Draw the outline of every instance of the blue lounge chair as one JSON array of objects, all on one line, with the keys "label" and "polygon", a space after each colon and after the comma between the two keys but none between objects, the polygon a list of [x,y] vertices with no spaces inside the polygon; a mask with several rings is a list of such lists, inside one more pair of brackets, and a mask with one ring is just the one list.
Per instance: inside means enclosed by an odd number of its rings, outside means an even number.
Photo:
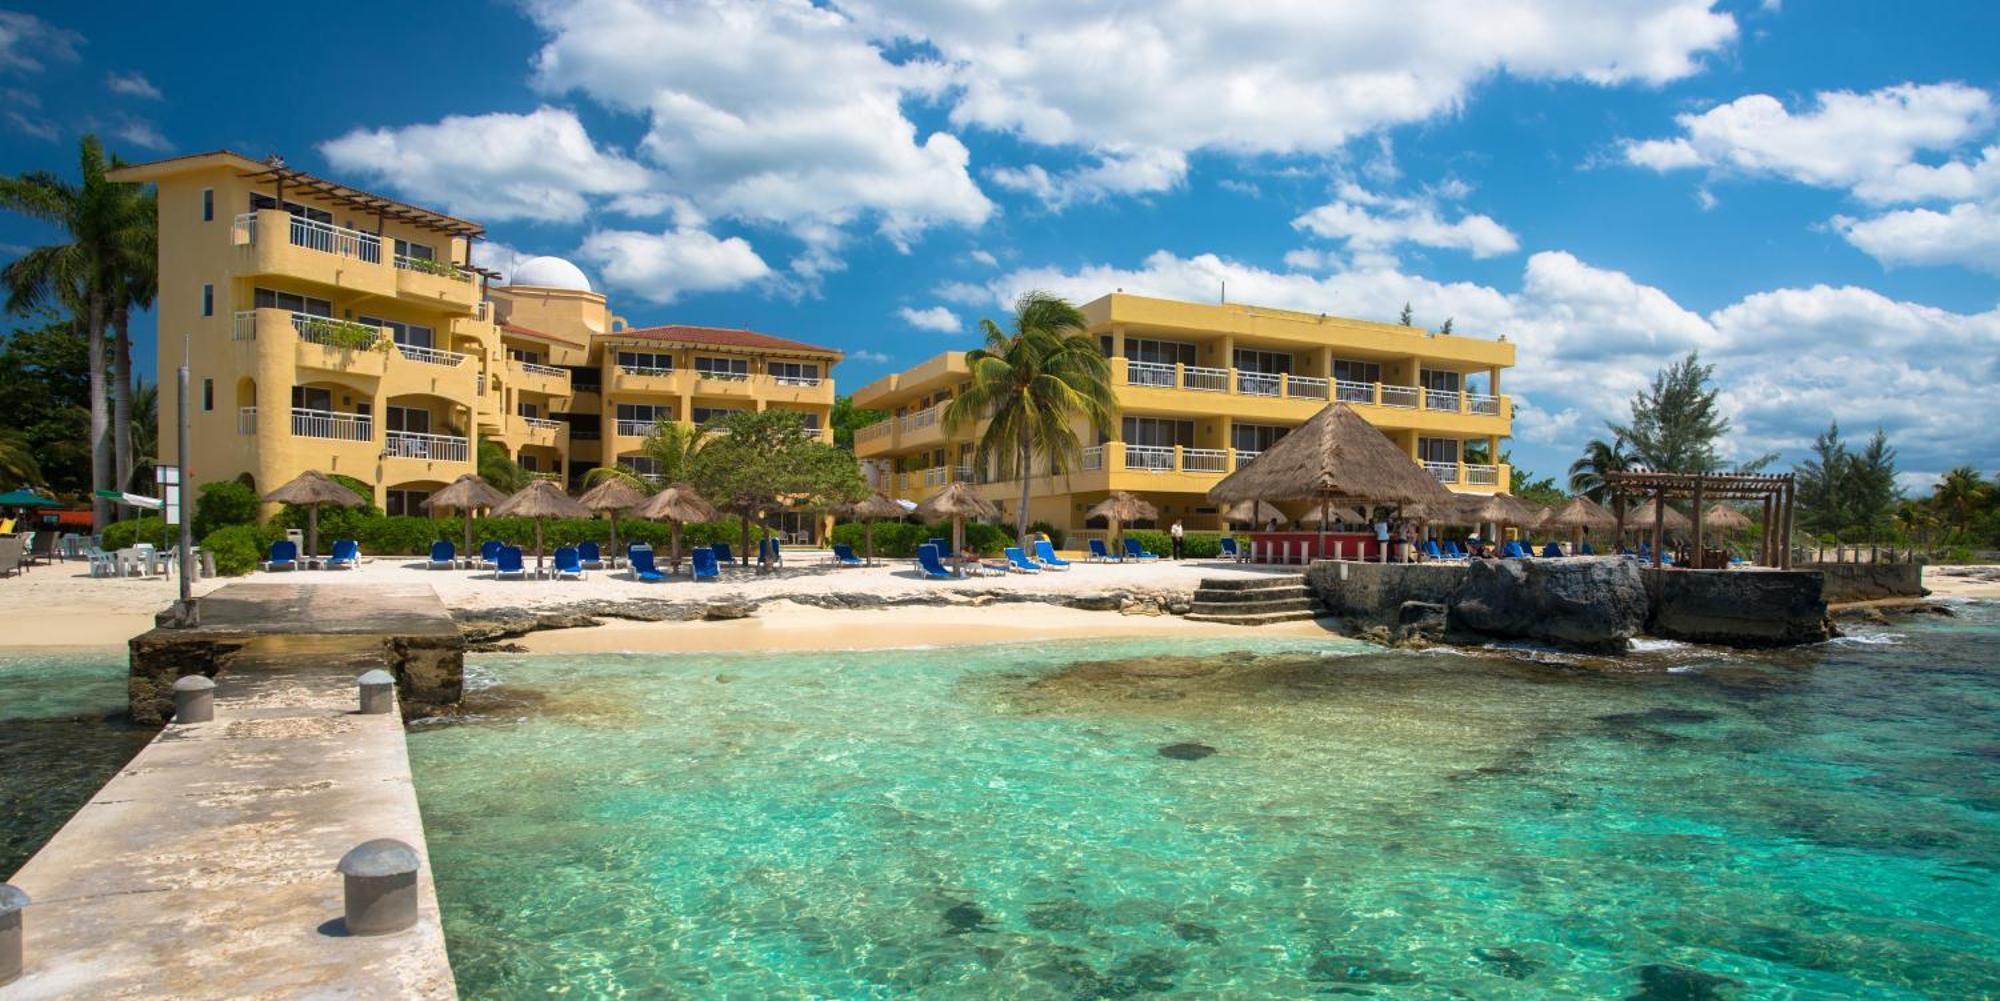
[{"label": "blue lounge chair", "polygon": [[456,562],[455,546],[449,541],[440,540],[433,543],[428,562],[428,569],[450,569],[454,567]]},{"label": "blue lounge chair", "polygon": [[931,545],[935,547],[941,559],[949,557],[953,551],[948,541],[943,538],[930,538],[925,540],[923,544]]},{"label": "blue lounge chair", "polygon": [[594,541],[584,540],[576,546],[580,565],[586,569],[605,569],[600,548]]},{"label": "blue lounge chair", "polygon": [[1125,554],[1128,558],[1140,560],[1158,560],[1158,556],[1144,549],[1136,538],[1127,537],[1123,540]]},{"label": "blue lounge chair", "polygon": [[496,540],[486,540],[481,543],[479,554],[479,567],[485,569],[490,569],[496,566],[500,551],[505,548],[505,544]]},{"label": "blue lounge chair", "polygon": [[1447,558],[1444,553],[1440,548],[1436,540],[1425,540],[1423,548],[1423,552],[1430,560],[1437,561],[1441,561]]},{"label": "blue lounge chair", "polygon": [[1088,539],[1089,555],[1089,562],[1109,562],[1112,558],[1106,547],[1105,542],[1099,539]]},{"label": "blue lounge chair", "polygon": [[692,579],[696,581],[707,580],[719,580],[720,576],[716,553],[713,548],[697,547],[690,553],[690,567]]},{"label": "blue lounge chair", "polygon": [[263,569],[267,571],[285,570],[292,571],[297,569],[298,563],[297,545],[288,539],[274,542],[271,546],[268,559],[263,563]]},{"label": "blue lounge chair", "polygon": [[359,545],[357,540],[336,540],[326,565],[326,569],[354,569],[358,567]]},{"label": "blue lounge chair", "polygon": [[1447,557],[1451,559],[1464,559],[1468,558],[1467,551],[1460,547],[1459,543],[1455,540],[1447,539],[1444,544],[1444,551]]},{"label": "blue lounge chair", "polygon": [[759,541],[759,558],[760,562],[767,560],[774,565],[782,566],[783,560],[779,539],[775,538],[769,538]]},{"label": "blue lounge chair", "polygon": [[1071,565],[1070,561],[1058,558],[1051,542],[1045,539],[1040,539],[1035,542],[1036,556],[1036,561],[1044,567],[1059,570],[1067,570]]},{"label": "blue lounge chair", "polygon": [[1018,547],[1006,547],[1003,551],[1009,570],[1013,572],[1028,573],[1039,573],[1041,568],[1029,560],[1022,549]]},{"label": "blue lounge chair", "polygon": [[1502,554],[1503,558],[1525,558],[1526,554],[1522,549],[1518,541],[1509,541],[1502,547]]},{"label": "blue lounge chair", "polygon": [[1226,537],[1219,540],[1220,555],[1228,560],[1241,561],[1242,554],[1234,537]]},{"label": "blue lounge chair", "polygon": [[1582,556],[1594,556],[1596,554],[1591,544],[1587,541],[1582,543],[1579,551]]},{"label": "blue lounge chair", "polygon": [[522,552],[518,547],[502,546],[496,557],[494,573],[495,579],[510,577],[521,579],[526,578]]},{"label": "blue lounge chair", "polygon": [[941,564],[940,549],[935,544],[927,543],[917,548],[916,558],[920,570],[928,579],[952,579],[955,575]]},{"label": "blue lounge chair", "polygon": [[553,560],[555,579],[570,579],[581,580],[586,579],[586,572],[581,563],[579,551],[576,547],[558,547],[554,553]]},{"label": "blue lounge chair", "polygon": [[718,567],[732,564],[736,561],[729,546],[722,542],[716,542],[709,547],[717,563]]},{"label": "blue lounge chair", "polygon": [[842,566],[860,566],[865,564],[864,560],[857,556],[848,544],[835,543],[832,548],[834,561]]},{"label": "blue lounge chair", "polygon": [[1557,543],[1552,542],[1545,545],[1541,555],[1547,558],[1562,558],[1564,555]]},{"label": "blue lounge chair", "polygon": [[653,552],[649,547],[633,546],[628,551],[628,566],[633,579],[644,582],[657,582],[665,580],[665,575],[656,569]]}]

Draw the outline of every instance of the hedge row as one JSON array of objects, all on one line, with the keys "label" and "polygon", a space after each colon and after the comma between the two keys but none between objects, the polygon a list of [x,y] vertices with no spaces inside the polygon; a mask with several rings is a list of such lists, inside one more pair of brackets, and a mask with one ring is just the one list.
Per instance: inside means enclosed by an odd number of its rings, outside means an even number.
[{"label": "hedge row", "polygon": [[[1184,531],[1184,557],[1203,559],[1220,557],[1220,543],[1223,533],[1208,531]],[[1126,538],[1136,539],[1145,550],[1164,557],[1171,553],[1171,537],[1167,531],[1132,529],[1124,532]]]},{"label": "hedge row", "polygon": [[[873,531],[874,552],[878,557],[913,558],[917,547],[932,538],[944,538],[948,545],[952,534],[950,525],[923,525],[904,522],[877,522]],[[980,523],[965,524],[965,542],[984,555],[998,556],[1006,547],[1014,544],[1011,529]],[[864,552],[863,525],[856,523],[837,524],[832,534],[832,542],[850,545],[857,554]]]}]

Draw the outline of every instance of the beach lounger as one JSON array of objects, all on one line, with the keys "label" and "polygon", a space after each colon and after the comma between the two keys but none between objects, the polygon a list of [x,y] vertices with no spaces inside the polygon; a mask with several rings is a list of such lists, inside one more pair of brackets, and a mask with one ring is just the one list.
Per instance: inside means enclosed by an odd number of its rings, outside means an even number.
[{"label": "beach lounger", "polygon": [[1044,538],[1035,541],[1036,561],[1046,569],[1067,570],[1071,565],[1070,561],[1062,559],[1057,556],[1052,544],[1048,539]]},{"label": "beach lounger", "polygon": [[1006,547],[1003,552],[1008,570],[1012,572],[1027,573],[1039,573],[1041,568],[1029,560],[1022,549],[1018,547]]},{"label": "beach lounger", "polygon": [[1590,543],[1586,541],[1581,546],[1579,551],[1581,556],[1592,556],[1596,555],[1595,551]]},{"label": "beach lounger", "polygon": [[840,565],[847,566],[860,566],[865,564],[864,560],[857,556],[849,545],[837,543],[832,546],[833,560]]},{"label": "beach lounger", "polygon": [[1123,540],[1125,555],[1129,558],[1143,561],[1160,559],[1157,555],[1145,550],[1135,538],[1127,537]]},{"label": "beach lounger", "polygon": [[327,570],[344,569],[354,569],[358,567],[359,545],[357,540],[336,540],[326,565]]},{"label": "beach lounger", "polygon": [[427,565],[429,569],[450,569],[454,567],[456,562],[455,546],[449,541],[440,540],[434,542],[430,549],[430,554]]},{"label": "beach lounger", "polygon": [[1223,558],[1238,562],[1242,561],[1243,556],[1234,537],[1226,537],[1219,540],[1220,554]]},{"label": "beach lounger", "polygon": [[297,545],[289,540],[280,540],[272,544],[267,560],[262,565],[264,570],[269,571],[283,570],[288,571],[296,570],[298,566]]},{"label": "beach lounger", "polygon": [[491,569],[496,566],[500,551],[505,548],[505,544],[496,540],[486,540],[481,543],[479,551],[478,567],[482,569]]},{"label": "beach lounger", "polygon": [[1503,558],[1526,558],[1526,553],[1522,551],[1521,547],[1518,541],[1508,541],[1502,548],[1501,554]]},{"label": "beach lounger", "polygon": [[567,579],[582,580],[586,579],[586,572],[581,563],[579,551],[576,547],[559,547],[555,550],[553,561],[556,580]]},{"label": "beach lounger", "polygon": [[1545,545],[1541,555],[1547,558],[1562,558],[1564,554],[1557,543],[1552,542]]},{"label": "beach lounger", "polygon": [[1436,561],[1444,561],[1447,557],[1440,548],[1436,540],[1425,540],[1423,547],[1423,553],[1429,560]]},{"label": "beach lounger", "polygon": [[1105,542],[1099,539],[1089,539],[1088,543],[1089,553],[1089,562],[1109,562],[1112,558],[1106,547]]},{"label": "beach lounger", "polygon": [[647,582],[659,582],[665,580],[665,575],[658,570],[655,564],[653,551],[649,547],[633,546],[628,549],[628,567],[633,580]]},{"label": "beach lounger", "polygon": [[709,547],[717,563],[718,567],[730,565],[735,562],[735,558],[730,548],[726,543],[716,542]]},{"label": "beach lounger", "polygon": [[584,540],[576,546],[580,566],[586,569],[592,569],[603,570],[604,566],[600,548],[594,541]]},{"label": "beach lounger", "polygon": [[522,551],[517,547],[503,545],[495,559],[494,578],[499,579],[509,577],[526,580]]},{"label": "beach lounger", "polygon": [[952,579],[956,575],[942,565],[940,551],[936,545],[927,543],[918,547],[916,557],[920,571],[929,579]]},{"label": "beach lounger", "polygon": [[773,565],[782,566],[783,560],[779,539],[773,537],[759,541],[759,562],[767,561]]},{"label": "beach lounger", "polygon": [[719,580],[720,574],[716,553],[713,548],[704,548],[698,547],[690,552],[690,570],[692,579],[696,581],[707,580]]}]

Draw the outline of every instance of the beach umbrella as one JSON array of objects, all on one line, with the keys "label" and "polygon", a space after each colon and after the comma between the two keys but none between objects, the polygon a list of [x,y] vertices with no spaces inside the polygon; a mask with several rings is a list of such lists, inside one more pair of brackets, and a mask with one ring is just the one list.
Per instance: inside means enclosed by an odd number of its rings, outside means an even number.
[{"label": "beach umbrella", "polygon": [[1703,515],[1703,523],[1705,527],[1716,529],[1723,533],[1724,543],[1726,548],[1729,532],[1750,527],[1752,523],[1751,519],[1738,509],[1722,503],[1718,503],[1711,506]]},{"label": "beach umbrella", "polygon": [[[1329,505],[1390,505],[1431,511],[1454,503],[1453,494],[1384,433],[1344,403],[1333,403],[1281,438],[1249,464],[1241,466],[1208,491],[1209,500],[1229,505],[1243,500],[1306,501],[1320,506],[1323,513]],[[1323,553],[1325,527],[1322,519],[1319,546]]]},{"label": "beach umbrella", "polygon": [[1580,547],[1583,536],[1589,529],[1596,528],[1610,529],[1617,525],[1614,515],[1586,497],[1579,495],[1548,515],[1542,523],[1543,527],[1572,530],[1574,543]]},{"label": "beach umbrella", "polygon": [[1473,495],[1461,504],[1460,515],[1473,525],[1491,523],[1497,526],[1509,526],[1520,527],[1533,525],[1541,516],[1542,509],[1505,494],[1495,494],[1484,496]]},{"label": "beach umbrella", "polygon": [[[1650,532],[1655,519],[1655,500],[1649,500],[1629,514],[1627,522],[1628,527],[1635,527],[1642,532]],[[1664,516],[1664,527],[1667,531],[1687,532],[1692,530],[1692,521],[1684,514],[1668,504]]]},{"label": "beach umbrella", "polygon": [[352,490],[315,470],[308,470],[264,496],[265,501],[306,507],[308,511],[307,554],[308,559],[317,559],[317,519],[320,505],[330,504],[340,507],[363,507],[369,502]]},{"label": "beach umbrella", "polygon": [[450,484],[426,498],[419,506],[427,510],[454,508],[462,513],[464,525],[464,552],[468,559],[474,553],[472,523],[475,509],[483,508],[490,509],[506,500],[508,496],[476,474],[464,474]]},{"label": "beach umbrella", "polygon": [[837,506],[834,513],[862,521],[864,532],[865,558],[869,564],[873,564],[872,529],[876,520],[886,518],[902,518],[908,513],[905,502],[894,499],[881,492],[877,492],[861,500]]},{"label": "beach umbrella", "polygon": [[600,511],[608,512],[610,524],[610,557],[615,563],[618,553],[618,539],[616,531],[616,522],[620,511],[633,509],[646,502],[648,496],[622,478],[613,477],[607,479],[582,495],[578,502],[594,512]]},{"label": "beach umbrella", "polygon": [[1113,552],[1122,561],[1124,557],[1122,542],[1122,529],[1125,522],[1157,517],[1157,510],[1153,505],[1126,491],[1116,491],[1088,511],[1086,517],[1104,517],[1109,524],[1113,537]]},{"label": "beach umbrella", "polygon": [[573,518],[586,519],[591,517],[591,511],[575,499],[571,498],[555,482],[547,480],[535,480],[526,488],[507,498],[491,512],[494,517],[527,517],[535,520],[537,568],[538,575],[544,571],[544,521],[548,518]]},{"label": "beach umbrella", "polygon": [[23,488],[0,494],[0,507],[29,508],[53,508],[65,506],[60,502],[38,494],[31,490]]},{"label": "beach umbrella", "polygon": [[1281,510],[1267,501],[1251,499],[1246,499],[1231,506],[1224,513],[1225,521],[1237,524],[1247,524],[1254,527],[1269,524],[1274,518],[1282,524],[1287,521]]},{"label": "beach umbrella", "polygon": [[916,508],[916,513],[927,521],[950,520],[953,526],[953,555],[962,569],[963,560],[959,555],[964,549],[963,521],[966,517],[993,519],[999,518],[999,511],[995,506],[978,495],[971,486],[963,482],[952,482],[937,494],[927,499]]},{"label": "beach umbrella", "polygon": [[669,572],[677,573],[681,550],[683,524],[687,522],[704,522],[712,520],[717,516],[717,511],[688,484],[674,484],[665,487],[642,503],[633,513],[637,517],[670,522],[671,532]]}]

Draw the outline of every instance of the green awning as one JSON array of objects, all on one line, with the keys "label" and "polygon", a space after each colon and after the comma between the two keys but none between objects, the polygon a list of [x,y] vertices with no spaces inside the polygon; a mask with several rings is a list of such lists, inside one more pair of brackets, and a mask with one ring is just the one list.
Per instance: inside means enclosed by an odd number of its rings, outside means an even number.
[{"label": "green awning", "polygon": [[0,507],[60,508],[67,506],[59,501],[35,493],[25,489],[18,489],[0,495]]}]

